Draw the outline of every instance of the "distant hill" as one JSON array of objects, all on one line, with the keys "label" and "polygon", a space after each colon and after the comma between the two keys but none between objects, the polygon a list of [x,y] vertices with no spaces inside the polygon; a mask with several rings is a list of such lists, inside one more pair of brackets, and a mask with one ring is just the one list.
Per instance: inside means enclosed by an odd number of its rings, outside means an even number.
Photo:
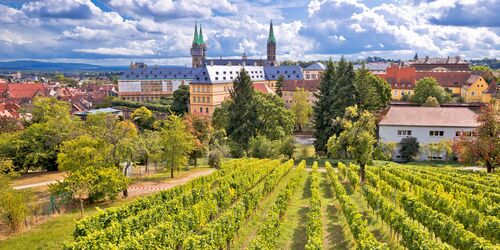
[{"label": "distant hill", "polygon": [[102,66],[89,64],[79,63],[70,63],[50,62],[46,62],[26,60],[27,61],[18,61],[0,62],[0,71],[63,71],[65,72],[70,71],[86,71],[90,72],[101,71],[122,71],[126,70],[129,66]]}]

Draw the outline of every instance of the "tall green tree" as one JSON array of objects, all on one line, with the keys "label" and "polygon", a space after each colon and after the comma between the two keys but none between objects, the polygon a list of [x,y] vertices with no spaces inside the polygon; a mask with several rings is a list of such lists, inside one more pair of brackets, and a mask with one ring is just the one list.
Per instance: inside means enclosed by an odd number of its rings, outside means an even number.
[{"label": "tall green tree", "polygon": [[320,84],[319,91],[316,95],[317,100],[313,108],[314,112],[314,126],[315,130],[314,135],[316,139],[315,144],[316,151],[325,152],[328,139],[334,134],[338,135],[342,130],[341,125],[334,122],[337,117],[341,117],[347,107],[355,105],[357,103],[358,95],[357,89],[354,85],[355,75],[352,63],[346,62],[343,57],[337,66],[330,60],[327,64],[326,70],[323,72]]},{"label": "tall green tree", "polygon": [[70,120],[70,114],[71,110],[68,102],[60,101],[54,98],[50,97],[37,97],[33,99],[32,122],[35,123],[42,123],[51,121],[55,120],[59,122]]},{"label": "tall green tree", "polygon": [[175,114],[182,115],[183,115],[188,112],[188,107],[190,98],[189,85],[185,84],[187,85],[180,85],[178,89],[173,93],[173,101],[172,110]]},{"label": "tall green tree", "polygon": [[295,117],[295,123],[298,127],[299,131],[302,132],[302,127],[308,124],[310,120],[311,116],[313,112],[312,106],[309,102],[308,99],[309,95],[308,94],[304,89],[305,88],[297,88],[292,97],[293,102],[291,107],[291,111],[294,113]]},{"label": "tall green tree", "polygon": [[264,94],[259,92],[255,92],[254,102],[251,104],[256,113],[256,119],[246,121],[254,124],[254,130],[252,134],[264,136],[271,140],[281,140],[293,133],[294,123],[294,114],[289,110],[285,108],[283,100],[277,96],[272,94]]},{"label": "tall green tree", "polygon": [[283,75],[280,75],[278,79],[275,84],[276,89],[275,94],[280,97],[282,97],[282,90],[284,79]]},{"label": "tall green tree", "polygon": [[457,155],[460,162],[467,163],[476,163],[486,167],[488,173],[494,172],[497,167],[500,166],[500,113],[494,109],[490,104],[485,107],[483,107],[480,113],[477,117],[477,122],[481,125],[475,130],[475,134],[462,133],[458,140],[454,143],[453,148]]},{"label": "tall green tree", "polygon": [[147,129],[152,129],[155,119],[153,112],[147,108],[143,106],[133,111],[131,118],[137,125],[141,131],[143,131]]},{"label": "tall green tree", "polygon": [[375,135],[376,124],[374,115],[366,110],[362,111],[358,110],[357,106],[347,107],[343,120],[338,119],[342,126],[343,130],[339,136],[334,135],[328,139],[328,152],[335,157],[347,156],[347,158],[355,160],[360,166],[360,176],[362,181],[365,181],[365,167],[373,158],[374,146],[376,142]]},{"label": "tall green tree", "polygon": [[379,77],[371,73],[363,64],[361,68],[356,72],[355,82],[354,83],[356,87],[358,95],[358,105],[361,109],[370,111],[371,112],[375,112],[386,107],[389,104],[391,96],[391,90],[390,86],[386,81]]},{"label": "tall green tree", "polygon": [[257,121],[257,112],[254,103],[255,101],[253,85],[251,79],[246,70],[243,67],[233,82],[233,88],[230,92],[230,96],[232,100],[229,110],[227,133],[231,139],[245,149],[248,149],[249,142],[251,138],[257,135],[254,121]]},{"label": "tall green tree", "polygon": [[185,123],[179,116],[175,115],[170,115],[167,119],[163,127],[160,132],[161,141],[162,145],[162,150],[164,159],[170,167],[171,173],[171,178],[175,177],[174,176],[174,169],[177,169],[181,166],[187,164],[189,154],[194,149],[195,139],[188,129]]},{"label": "tall green tree", "polygon": [[414,93],[411,98],[412,101],[420,104],[424,104],[428,98],[432,96],[437,99],[437,101],[441,104],[452,101],[451,95],[442,88],[434,78],[430,77],[426,77],[416,82],[414,89]]}]

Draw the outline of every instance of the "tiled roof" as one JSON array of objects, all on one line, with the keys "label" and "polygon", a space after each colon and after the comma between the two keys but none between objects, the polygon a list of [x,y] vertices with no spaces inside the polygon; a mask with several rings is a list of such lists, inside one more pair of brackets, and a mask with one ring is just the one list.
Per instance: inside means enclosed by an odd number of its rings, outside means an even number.
[{"label": "tiled roof", "polygon": [[5,83],[0,82],[0,93],[3,93],[8,91],[8,85],[9,84]]},{"label": "tiled roof", "polygon": [[410,63],[413,64],[467,64],[467,62],[463,60],[458,56],[454,57],[452,57],[436,58],[424,57],[426,58],[420,58],[413,62]]},{"label": "tiled roof", "polygon": [[12,98],[30,98],[34,97],[36,93],[40,92],[44,95],[46,95],[46,89],[44,85],[40,83],[21,83],[17,84],[9,84],[8,87],[9,97]]},{"label": "tiled roof", "polygon": [[200,68],[182,67],[146,67],[144,68],[130,68],[121,75],[120,80],[124,80],[157,79],[193,79],[196,74],[200,71]]},{"label": "tiled roof", "polygon": [[445,87],[461,87],[462,85],[467,83],[467,81],[471,75],[471,73],[469,72],[416,72],[416,79],[417,81],[423,78],[428,77],[432,77],[436,79],[440,86]]},{"label": "tiled roof", "polygon": [[284,78],[284,80],[301,80],[303,79],[303,75],[302,68],[299,66],[291,65],[293,66],[264,66],[264,68],[266,80],[277,80],[281,74]]},{"label": "tiled roof", "polygon": [[315,79],[313,80],[286,80],[283,82],[282,91],[295,91],[297,87],[302,88],[307,91],[312,92],[314,92],[319,88],[321,80],[319,79]]},{"label": "tiled roof", "polygon": [[253,85],[254,89],[260,92],[266,94],[270,94],[275,92],[264,83],[253,83]]},{"label": "tiled roof", "polygon": [[492,80],[492,81],[489,85],[487,89],[487,90],[484,91],[485,94],[492,94],[492,95],[496,94],[498,90],[498,86],[495,80]]},{"label": "tiled roof", "polygon": [[390,108],[390,109],[383,119],[378,123],[379,125],[396,126],[418,126],[441,127],[476,127],[480,125],[476,120],[476,114],[468,108],[454,107],[409,107],[395,106]]},{"label": "tiled roof", "polygon": [[325,65],[320,62],[315,62],[309,66],[304,69],[307,70],[312,71],[316,71],[325,70],[326,69]]},{"label": "tiled roof", "polygon": [[[365,68],[369,70],[370,71],[386,71],[387,68],[391,66],[391,63],[367,63],[366,65],[365,63]],[[357,70],[362,68],[362,65],[356,64],[358,65],[354,65],[354,69]]]}]

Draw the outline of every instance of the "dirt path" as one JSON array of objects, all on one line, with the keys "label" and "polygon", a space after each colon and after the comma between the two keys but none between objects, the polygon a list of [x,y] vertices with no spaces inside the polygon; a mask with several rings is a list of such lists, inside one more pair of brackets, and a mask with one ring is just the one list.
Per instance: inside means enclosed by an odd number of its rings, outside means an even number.
[{"label": "dirt path", "polygon": [[193,179],[203,176],[209,175],[216,170],[212,168],[203,168],[205,169],[200,169],[196,171],[188,173],[183,177],[178,179],[170,180],[163,182],[146,181],[142,181],[132,184],[128,188],[129,197],[133,197],[141,195],[149,194],[154,193],[174,187],[180,185],[182,185]]}]

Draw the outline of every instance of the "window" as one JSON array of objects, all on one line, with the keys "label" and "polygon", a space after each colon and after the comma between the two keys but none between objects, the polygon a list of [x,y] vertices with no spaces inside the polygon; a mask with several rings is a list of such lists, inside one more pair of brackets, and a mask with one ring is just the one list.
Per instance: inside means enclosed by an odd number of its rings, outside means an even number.
[{"label": "window", "polygon": [[201,91],[201,92],[205,92],[205,86],[202,86]]},{"label": "window", "polygon": [[202,102],[205,103],[205,97],[202,97]]},{"label": "window", "polygon": [[209,108],[207,106],[206,111],[206,113],[209,113]]},{"label": "window", "polygon": [[444,131],[430,131],[429,134],[431,137],[440,137],[444,136]]},{"label": "window", "polygon": [[411,130],[399,130],[397,131],[398,135],[399,136],[411,136],[412,132]]},{"label": "window", "polygon": [[195,92],[200,92],[200,86],[197,86],[197,91]]},{"label": "window", "polygon": [[210,97],[207,97],[207,103],[211,102],[210,101]]},{"label": "window", "polygon": [[403,89],[401,92],[401,95],[405,95],[405,91]]},{"label": "window", "polygon": [[475,91],[471,92],[471,96],[475,96],[475,92],[473,92]]},{"label": "window", "polygon": [[203,113],[203,109],[204,108],[200,107],[200,113]]},{"label": "window", "polygon": [[218,80],[218,77],[215,77],[215,80]]},{"label": "window", "polygon": [[456,137],[461,136],[461,131],[456,131],[455,136],[458,136]]},{"label": "window", "polygon": [[398,95],[398,91],[396,89],[394,92],[395,97],[396,96]]}]

